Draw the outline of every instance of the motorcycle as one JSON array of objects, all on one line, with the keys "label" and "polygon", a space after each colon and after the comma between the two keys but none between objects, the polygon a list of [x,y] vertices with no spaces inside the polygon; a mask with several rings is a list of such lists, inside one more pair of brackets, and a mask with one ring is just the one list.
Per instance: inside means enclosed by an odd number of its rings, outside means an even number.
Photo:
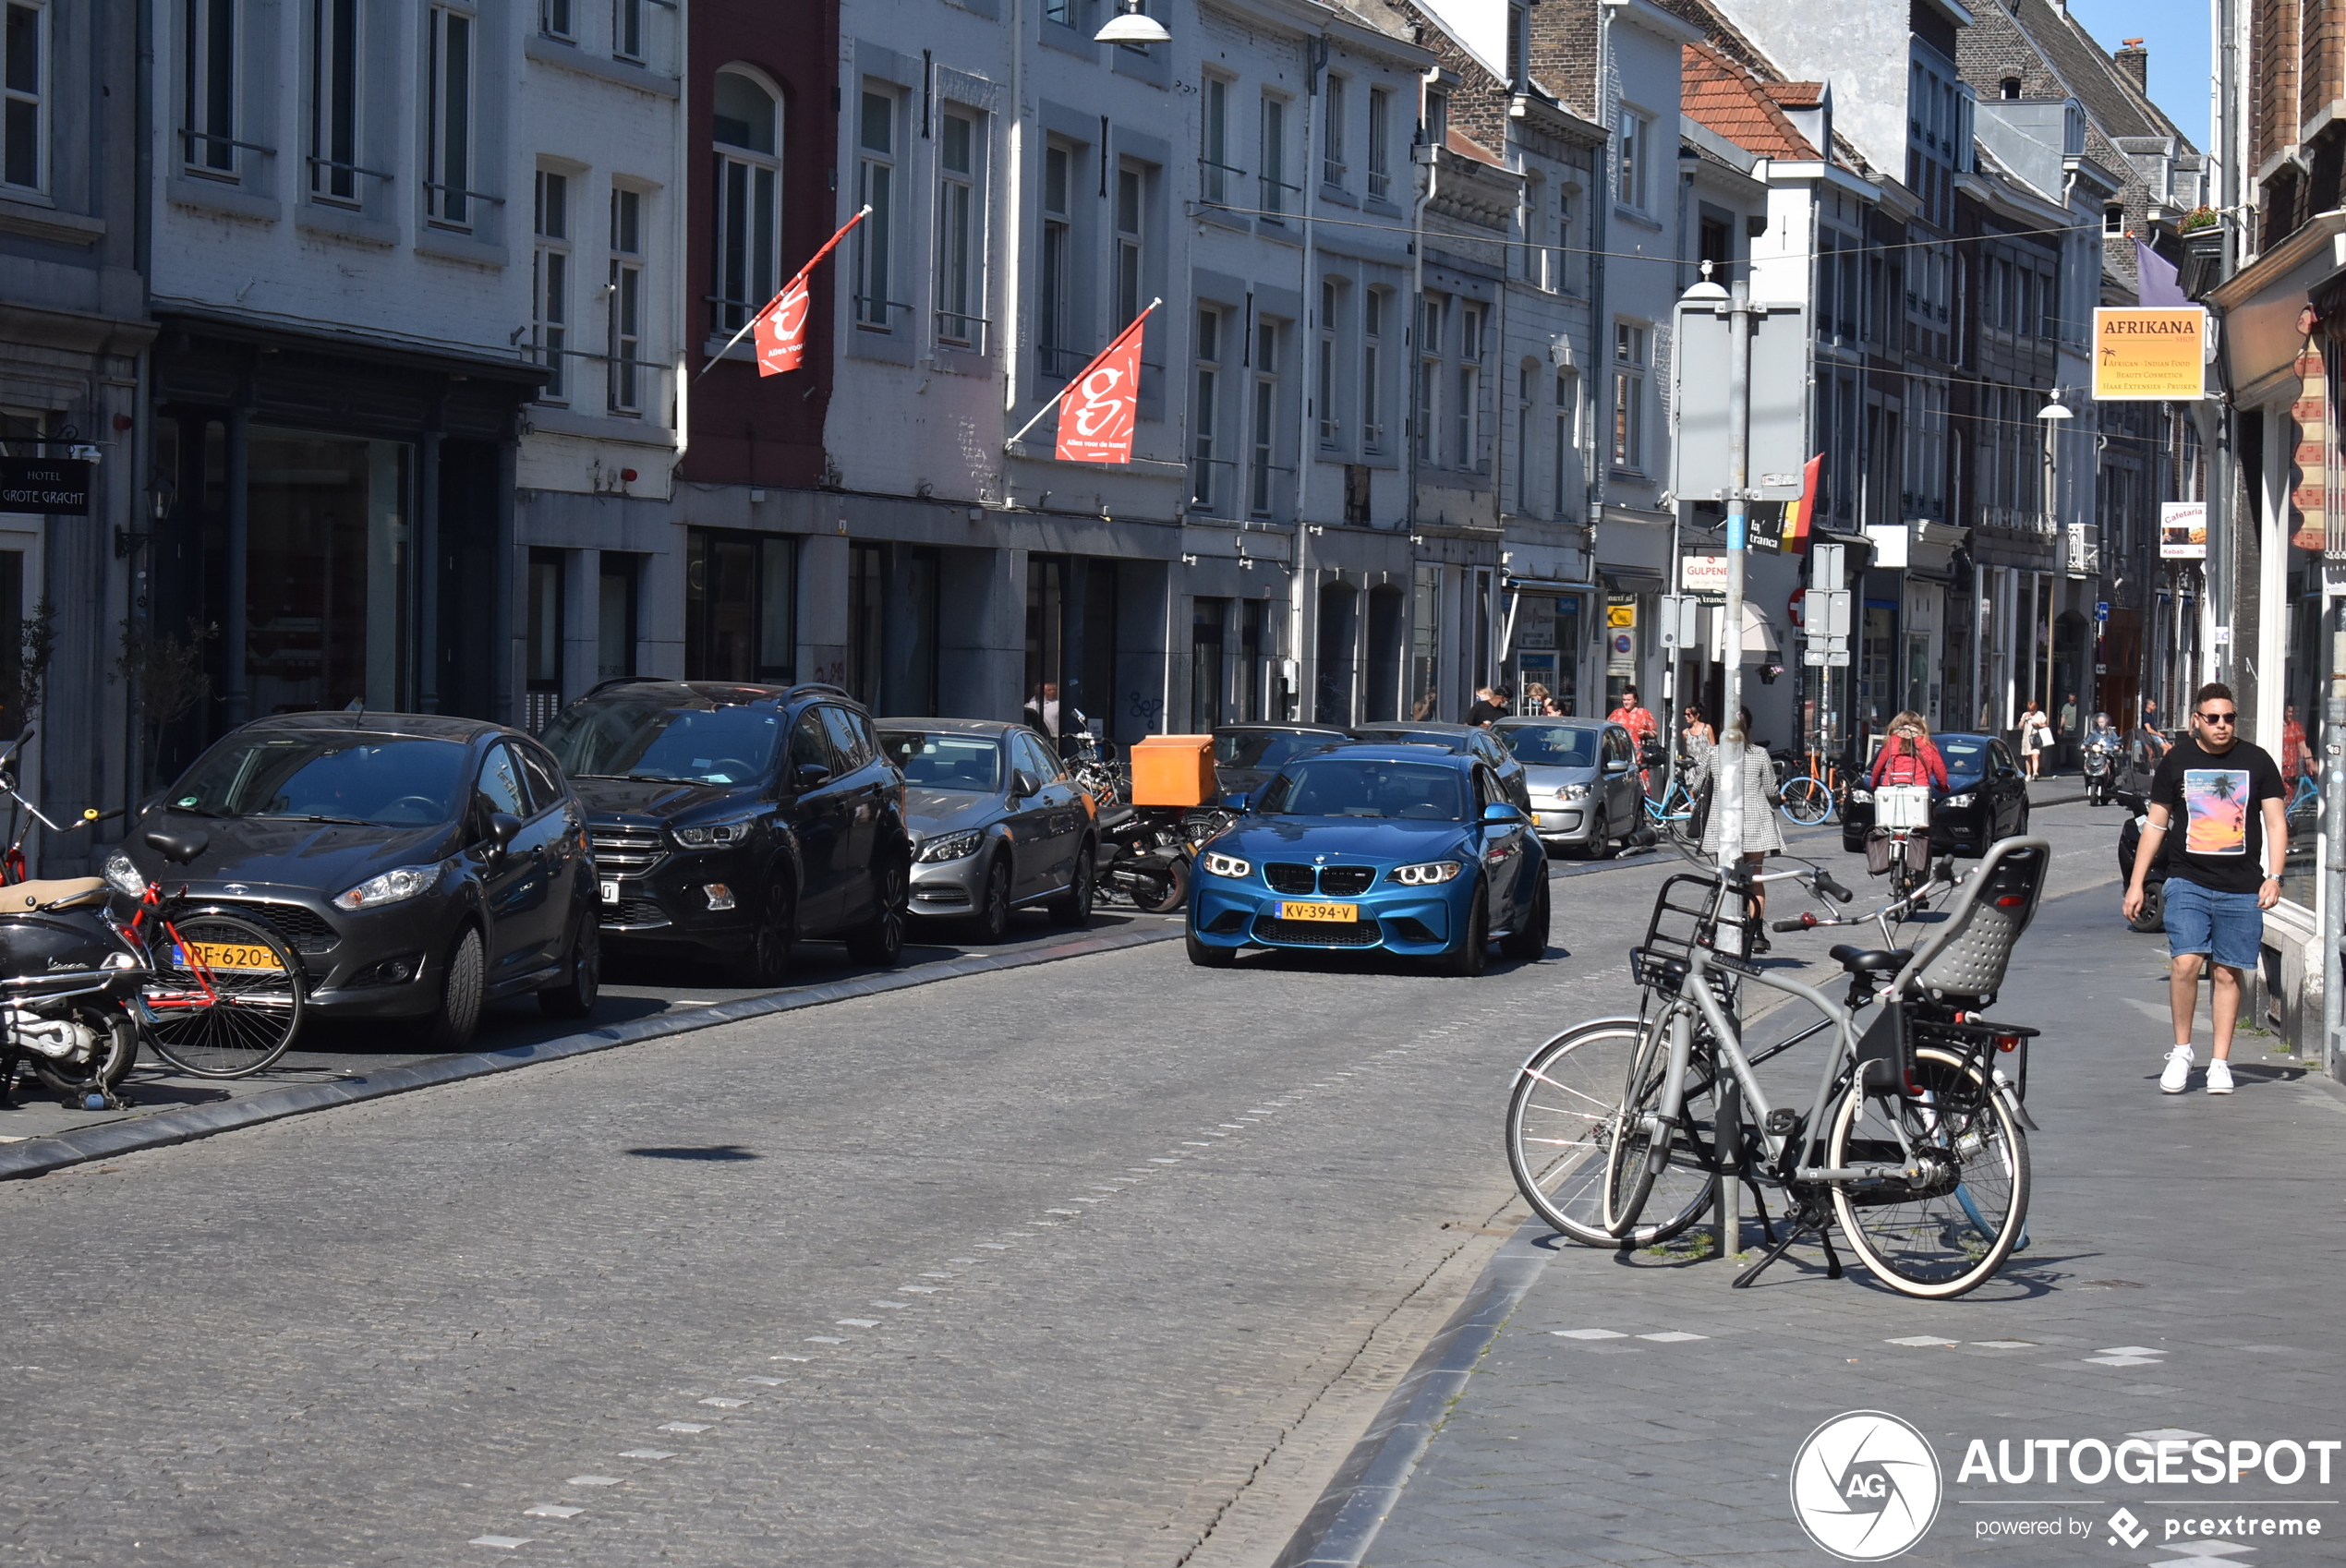
[{"label": "motorcycle", "polygon": [[[2163,884],[2167,880],[2166,846],[2162,841],[2159,853],[2146,871],[2144,882],[2145,895],[2143,905],[2130,927],[2140,934],[2163,932]],[[2121,828],[2117,850],[2122,887],[2132,876],[2134,861],[2148,817],[2138,802],[2128,802],[2136,811]]]},{"label": "motorcycle", "polygon": [[2115,739],[2091,741],[2084,747],[2082,764],[2088,806],[2109,804],[2115,797],[2120,746]]},{"label": "motorcycle", "polygon": [[1103,811],[1098,828],[1101,856],[1096,885],[1099,892],[1121,895],[1145,912],[1167,913],[1183,908],[1188,894],[1191,865],[1199,848],[1217,835],[1236,818],[1235,812],[1211,805],[1185,809],[1125,807]]},{"label": "motorcycle", "polygon": [[[9,1104],[20,1066],[29,1064],[37,1079],[74,1105],[93,1110],[120,1108],[115,1090],[137,1061],[140,1041],[138,996],[150,971],[145,950],[113,912],[113,889],[104,879],[24,880],[22,841],[35,820],[54,833],[67,826],[51,822],[18,792],[12,768],[30,731],[0,756],[0,793],[6,793],[18,822],[3,862],[12,873],[0,893],[0,1105]],[[91,811],[72,826],[102,820]]]}]

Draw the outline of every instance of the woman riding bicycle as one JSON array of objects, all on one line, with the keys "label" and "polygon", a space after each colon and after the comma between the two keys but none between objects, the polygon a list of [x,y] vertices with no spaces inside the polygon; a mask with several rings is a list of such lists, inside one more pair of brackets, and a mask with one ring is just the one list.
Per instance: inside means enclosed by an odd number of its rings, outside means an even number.
[{"label": "woman riding bicycle", "polygon": [[1889,736],[1877,754],[1868,776],[1868,784],[1877,789],[1884,785],[1926,785],[1943,794],[1949,789],[1949,776],[1942,757],[1930,738],[1928,721],[1912,710],[1901,712],[1891,721]]}]

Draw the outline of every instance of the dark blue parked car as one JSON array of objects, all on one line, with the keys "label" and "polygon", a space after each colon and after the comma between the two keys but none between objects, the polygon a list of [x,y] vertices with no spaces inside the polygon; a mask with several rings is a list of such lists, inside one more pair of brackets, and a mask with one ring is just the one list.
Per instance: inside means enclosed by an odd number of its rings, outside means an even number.
[{"label": "dark blue parked car", "polygon": [[1187,949],[1193,964],[1226,966],[1244,948],[1364,949],[1440,958],[1450,973],[1474,976],[1485,968],[1492,940],[1511,959],[1536,959],[1546,950],[1550,913],[1547,858],[1528,819],[1481,758],[1417,746],[1352,745],[1293,758],[1242,806],[1243,815],[1198,852],[1190,903]]}]

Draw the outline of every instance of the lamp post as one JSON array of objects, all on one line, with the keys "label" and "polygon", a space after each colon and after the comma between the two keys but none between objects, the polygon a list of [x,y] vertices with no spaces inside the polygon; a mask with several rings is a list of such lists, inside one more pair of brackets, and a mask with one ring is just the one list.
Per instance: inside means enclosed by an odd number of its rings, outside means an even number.
[{"label": "lamp post", "polygon": [[2054,569],[2049,577],[2045,612],[2046,640],[2043,666],[2044,705],[2048,721],[2057,709],[2053,701],[2055,620],[2063,533],[2059,494],[2060,464],[2060,438],[2074,415],[2060,400],[2062,392],[2057,386],[2050,394],[2051,400],[2037,413],[2046,433],[2048,473],[2046,508],[2053,537]]}]

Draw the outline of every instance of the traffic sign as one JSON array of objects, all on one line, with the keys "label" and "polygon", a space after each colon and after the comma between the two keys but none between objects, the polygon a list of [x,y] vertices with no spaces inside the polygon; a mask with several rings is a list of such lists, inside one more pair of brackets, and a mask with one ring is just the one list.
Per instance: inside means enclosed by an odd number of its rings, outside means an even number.
[{"label": "traffic sign", "polygon": [[1788,618],[1792,625],[1796,628],[1804,626],[1806,588],[1795,588],[1788,597]]},{"label": "traffic sign", "polygon": [[2107,601],[2097,601],[2095,608],[2095,619],[2098,621],[2107,621],[2110,617],[2110,607]]}]

